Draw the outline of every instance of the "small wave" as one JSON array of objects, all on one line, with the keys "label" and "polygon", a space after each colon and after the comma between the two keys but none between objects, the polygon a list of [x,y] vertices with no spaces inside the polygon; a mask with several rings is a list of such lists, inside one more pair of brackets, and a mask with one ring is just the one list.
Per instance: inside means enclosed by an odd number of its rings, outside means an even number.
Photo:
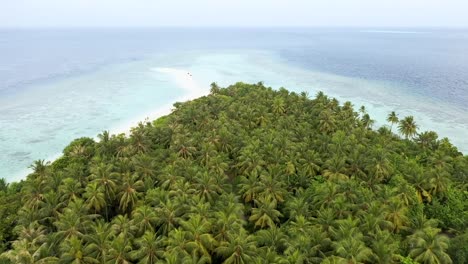
[{"label": "small wave", "polygon": [[28,144],[33,144],[45,142],[46,141],[50,139],[48,138],[35,138],[37,139],[32,139],[24,142]]},{"label": "small wave", "polygon": [[26,157],[30,155],[31,153],[32,152],[22,151],[19,151],[11,153],[11,156],[16,157]]}]

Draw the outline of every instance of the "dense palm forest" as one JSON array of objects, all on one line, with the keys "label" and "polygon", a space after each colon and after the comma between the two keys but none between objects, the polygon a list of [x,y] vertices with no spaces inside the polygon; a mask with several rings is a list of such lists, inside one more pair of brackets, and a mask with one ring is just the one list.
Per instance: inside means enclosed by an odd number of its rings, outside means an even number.
[{"label": "dense palm forest", "polygon": [[192,101],[174,104],[173,112],[152,122],[145,122],[132,129],[130,137],[102,132],[97,141],[90,138],[78,138],[64,149],[62,157],[50,164],[39,159],[32,166],[33,172],[23,182],[7,184],[0,181],[0,213],[1,263],[468,263],[468,157],[463,155],[445,138],[440,140],[435,132],[418,132],[417,117],[399,117],[397,113],[388,113],[388,125],[375,129],[371,118],[363,106],[356,112],[349,101],[342,104],[320,92],[311,100],[306,93],[299,94],[282,89],[274,90],[259,83],[255,85],[238,83],[225,89],[213,84],[210,95]]}]

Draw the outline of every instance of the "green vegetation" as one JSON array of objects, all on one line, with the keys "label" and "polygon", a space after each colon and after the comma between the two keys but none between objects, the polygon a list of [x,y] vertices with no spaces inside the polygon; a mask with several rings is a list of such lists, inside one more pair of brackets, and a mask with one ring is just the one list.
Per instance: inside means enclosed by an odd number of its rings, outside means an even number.
[{"label": "green vegetation", "polygon": [[[130,137],[102,132],[97,143],[91,138],[79,138],[66,147],[62,157],[50,164],[40,160],[31,165],[34,172],[23,182],[10,184],[0,181],[0,246],[2,263],[468,263],[468,157],[464,156],[446,139],[438,139],[434,132],[417,132],[418,127],[413,117],[398,118],[396,112],[388,116],[389,125],[373,131],[373,121],[363,107],[356,113],[350,101],[342,104],[320,92],[311,100],[306,93],[297,94],[281,88],[277,92],[260,84],[252,85],[238,83],[225,89],[213,84],[210,95],[188,102],[175,104],[174,112],[153,122],[143,123],[132,129]],[[392,125],[397,127],[401,137],[391,132]]]}]

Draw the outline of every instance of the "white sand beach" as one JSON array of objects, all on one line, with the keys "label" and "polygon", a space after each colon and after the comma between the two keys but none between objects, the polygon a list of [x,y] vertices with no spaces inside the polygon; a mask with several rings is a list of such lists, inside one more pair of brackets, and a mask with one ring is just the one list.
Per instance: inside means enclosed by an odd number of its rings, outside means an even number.
[{"label": "white sand beach", "polygon": [[183,69],[160,67],[156,68],[152,68],[151,70],[156,72],[165,74],[169,76],[173,82],[185,92],[175,101],[164,105],[157,108],[153,111],[140,116],[128,123],[122,124],[115,128],[110,129],[109,132],[112,134],[117,134],[124,133],[129,136],[131,128],[137,126],[139,122],[146,120],[150,120],[151,121],[163,116],[170,114],[172,110],[173,103],[178,102],[183,102],[195,99],[199,97],[207,95],[209,92],[209,87],[206,87],[199,82],[193,75],[189,70]]}]

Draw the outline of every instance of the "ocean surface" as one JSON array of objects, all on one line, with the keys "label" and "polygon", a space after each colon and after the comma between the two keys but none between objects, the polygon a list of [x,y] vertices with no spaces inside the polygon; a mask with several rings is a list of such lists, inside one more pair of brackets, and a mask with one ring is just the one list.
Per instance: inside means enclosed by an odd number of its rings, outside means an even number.
[{"label": "ocean surface", "polygon": [[0,29],[0,176],[10,181],[22,179],[29,171],[28,166],[36,159],[51,160],[59,156],[64,147],[74,138],[86,136],[94,137],[105,129],[117,133],[180,99],[185,91],[171,76],[154,70],[159,67],[188,70],[195,81],[208,91],[211,81],[225,86],[238,81],[255,82],[261,81],[274,88],[284,87],[296,91],[307,91],[312,96],[320,90],[343,101],[350,100],[357,107],[364,104],[376,122],[375,128],[385,124],[385,117],[391,111],[396,111],[400,116],[413,115],[422,130],[435,130],[441,137],[448,137],[463,153],[468,153],[468,30],[434,29],[371,29],[305,28],[267,28],[261,29],[229,28],[197,29],[167,28],[159,29]]}]

